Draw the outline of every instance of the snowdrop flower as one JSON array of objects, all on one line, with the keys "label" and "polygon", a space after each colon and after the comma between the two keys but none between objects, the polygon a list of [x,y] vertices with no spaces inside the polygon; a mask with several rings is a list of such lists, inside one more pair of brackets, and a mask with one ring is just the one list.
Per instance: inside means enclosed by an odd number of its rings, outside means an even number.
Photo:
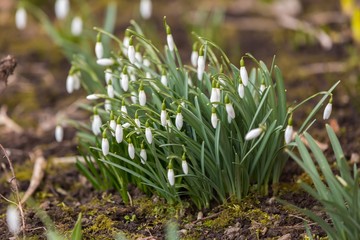
[{"label": "snowdrop flower", "polygon": [[261,127],[257,128],[251,130],[246,134],[245,139],[247,141],[254,139],[261,135],[261,133],[265,130],[264,127],[259,126]]},{"label": "snowdrop flower", "polygon": [[107,86],[107,93],[109,97],[110,98],[114,98],[114,89],[112,83],[112,81],[110,80]]},{"label": "snowdrop flower", "polygon": [[177,111],[175,122],[175,124],[178,130],[180,131],[183,125],[183,116],[181,112],[181,107],[179,104]]},{"label": "snowdrop flower", "polygon": [[167,125],[167,115],[165,102],[162,103],[162,108],[160,116],[161,124],[164,127],[168,126]]},{"label": "snowdrop flower", "polygon": [[9,230],[12,234],[16,236],[20,231],[21,229],[20,218],[20,214],[18,209],[16,206],[10,205],[7,209],[6,215],[6,219]]},{"label": "snowdrop flower", "polygon": [[264,79],[262,79],[262,80],[259,91],[260,91],[260,94],[264,94],[262,93],[264,92],[266,88]]},{"label": "snowdrop flower", "polygon": [[110,120],[109,124],[110,128],[112,130],[112,134],[114,137],[115,133],[114,135],[116,128],[116,122],[115,120],[113,111],[111,111],[110,114]]},{"label": "snowdrop flower", "polygon": [[240,82],[238,88],[238,93],[240,97],[240,98],[244,98],[245,90],[244,86],[240,78]]},{"label": "snowdrop flower", "polygon": [[186,157],[185,152],[182,157],[182,169],[184,174],[187,175],[188,173],[188,164],[186,160]]},{"label": "snowdrop flower", "polygon": [[144,164],[146,163],[147,159],[147,153],[144,147],[144,145],[142,142],[141,146],[140,155],[141,163]]},{"label": "snowdrop flower", "polygon": [[142,64],[142,55],[139,49],[140,49],[140,48],[139,44],[136,48],[135,53],[135,64],[139,69],[141,62]]},{"label": "snowdrop flower", "polygon": [[151,144],[153,140],[153,137],[152,132],[150,128],[149,121],[146,121],[145,128],[145,136],[148,143]]},{"label": "snowdrop flower", "polygon": [[128,52],[128,58],[131,64],[134,64],[135,62],[135,49],[133,43],[133,36],[131,36],[129,41]]},{"label": "snowdrop flower", "polygon": [[333,103],[332,95],[331,95],[330,99],[324,110],[323,115],[323,119],[325,120],[329,119],[330,116],[332,111],[332,101]]},{"label": "snowdrop flower", "polygon": [[109,142],[106,135],[106,128],[103,132],[102,137],[102,152],[104,156],[108,155],[109,151]]},{"label": "snowdrop flower", "polygon": [[342,186],[346,188],[347,186],[348,188],[348,184],[341,176],[337,175],[335,176],[338,181],[339,181]]},{"label": "snowdrop flower", "polygon": [[212,83],[212,88],[211,92],[210,101],[215,108],[219,105],[216,103],[220,102],[220,89],[219,87],[215,81],[214,79]]},{"label": "snowdrop flower", "polygon": [[145,78],[149,79],[153,78],[152,77],[150,72],[146,72]]},{"label": "snowdrop flower", "polygon": [[99,94],[91,94],[87,96],[86,99],[91,100],[96,100],[100,98],[102,96]]},{"label": "snowdrop flower", "polygon": [[95,52],[97,59],[101,59],[103,56],[104,51],[102,42],[101,41],[101,35],[99,32],[97,36],[97,41],[95,45]]},{"label": "snowdrop flower", "polygon": [[106,84],[109,84],[109,82],[112,78],[112,70],[109,68],[105,70],[105,78]]},{"label": "snowdrop flower", "polygon": [[170,160],[168,167],[167,177],[168,177],[169,184],[172,186],[174,186],[175,182],[175,177],[173,168],[172,164],[172,160]]},{"label": "snowdrop flower", "polygon": [[117,121],[115,131],[115,138],[117,143],[121,143],[123,140],[123,126],[121,124],[121,120],[120,115],[117,119]]},{"label": "snowdrop flower", "polygon": [[130,97],[133,104],[136,104],[137,102],[138,97],[135,91],[132,91],[130,95],[132,96]]},{"label": "snowdrop flower", "polygon": [[77,16],[73,18],[71,25],[71,32],[74,36],[78,36],[82,33],[83,27],[83,22],[81,17]]},{"label": "snowdrop flower", "polygon": [[[166,30],[167,36],[167,44],[170,51],[173,52],[175,48],[175,45],[172,34],[171,35],[171,30],[169,26],[168,26],[166,22],[165,23]],[[164,17],[164,21],[166,21],[165,19]]]},{"label": "snowdrop flower", "polygon": [[247,86],[248,82],[248,75],[247,71],[245,67],[243,58],[241,58],[240,63],[240,75],[242,82],[244,86]]},{"label": "snowdrop flower", "polygon": [[74,77],[72,73],[71,73],[67,76],[66,83],[66,89],[69,94],[71,94],[74,90],[74,81],[75,83]]},{"label": "snowdrop flower", "polygon": [[225,105],[228,116],[228,120],[230,120],[230,123],[232,119],[235,119],[235,113],[232,103],[231,103],[229,98],[228,95],[226,95],[225,100]]},{"label": "snowdrop flower", "polygon": [[121,86],[124,91],[127,92],[129,87],[129,77],[127,73],[127,68],[126,65],[123,69],[123,71],[121,75]]},{"label": "snowdrop flower", "polygon": [[112,106],[111,101],[108,99],[106,99],[104,103],[104,107],[105,111],[110,112],[112,108]]},{"label": "snowdrop flower", "polygon": [[58,19],[64,19],[67,15],[69,11],[70,7],[69,0],[56,0],[55,5],[55,14]]},{"label": "snowdrop flower", "polygon": [[165,86],[167,86],[168,82],[166,74],[166,70],[164,68],[162,71],[161,79],[161,83]]},{"label": "snowdrop flower", "polygon": [[126,129],[130,127],[131,125],[131,124],[127,122],[128,123],[125,123],[121,126],[125,129]]},{"label": "snowdrop flower", "polygon": [[136,111],[135,115],[135,119],[134,119],[136,126],[137,131],[136,129],[137,134],[138,134],[141,132],[139,131],[141,127],[141,123],[138,116],[138,114]]},{"label": "snowdrop flower", "polygon": [[125,100],[122,100],[121,111],[122,113],[127,115],[128,114],[126,105],[125,104]]},{"label": "snowdrop flower", "polygon": [[61,125],[57,125],[55,129],[55,138],[57,142],[62,142],[63,138],[63,133],[64,135],[63,128]]},{"label": "snowdrop flower", "polygon": [[211,121],[213,128],[214,128],[216,129],[218,121],[218,118],[216,112],[216,108],[214,107],[212,107]]},{"label": "snowdrop flower", "polygon": [[114,60],[110,58],[100,58],[102,59],[97,59],[97,64],[101,66],[106,66],[104,67],[110,66],[114,64]]},{"label": "snowdrop flower", "polygon": [[197,65],[197,74],[198,80],[202,80],[205,69],[205,59],[204,57],[203,48],[200,48],[200,49]]},{"label": "snowdrop flower", "polygon": [[73,74],[73,81],[74,79],[73,85],[73,89],[75,90],[79,90],[81,85],[81,80],[80,82],[81,74],[79,71]]},{"label": "snowdrop flower", "polygon": [[198,56],[199,56],[197,49],[197,44],[196,42],[193,46],[192,52],[191,55],[191,63],[193,67],[197,67]]},{"label": "snowdrop flower", "polygon": [[135,149],[133,144],[131,140],[132,139],[128,139],[128,153],[130,158],[133,159],[135,158]]},{"label": "snowdrop flower", "polygon": [[102,125],[102,122],[100,116],[98,114],[97,108],[94,108],[94,112],[92,124],[92,130],[95,136],[96,135],[97,135],[101,133],[101,129],[100,129]]},{"label": "snowdrop flower", "polygon": [[123,46],[122,50],[124,55],[127,56],[128,54],[128,50],[130,39],[130,35],[131,33],[127,30],[126,29],[125,34],[123,41]]},{"label": "snowdrop flower", "polygon": [[150,67],[151,63],[149,60],[150,59],[144,58],[143,61],[143,65],[147,67]]},{"label": "snowdrop flower", "polygon": [[288,124],[285,130],[284,139],[285,139],[285,143],[288,144],[291,142],[293,134],[293,129],[292,122],[293,122],[292,118],[292,114],[291,114],[288,120]]},{"label": "snowdrop flower", "polygon": [[141,0],[140,3],[140,14],[143,19],[149,19],[151,17],[152,11],[152,4],[151,0]]},{"label": "snowdrop flower", "polygon": [[139,88],[139,103],[141,106],[145,106],[146,104],[146,96],[142,83]]},{"label": "snowdrop flower", "polygon": [[27,22],[27,14],[26,10],[22,7],[21,7],[17,9],[15,16],[15,21],[16,27],[20,30],[21,30],[25,29]]}]

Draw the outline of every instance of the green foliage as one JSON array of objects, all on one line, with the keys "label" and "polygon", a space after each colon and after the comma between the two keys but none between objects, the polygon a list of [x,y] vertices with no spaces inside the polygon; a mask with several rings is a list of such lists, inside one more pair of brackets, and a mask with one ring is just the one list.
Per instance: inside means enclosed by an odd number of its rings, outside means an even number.
[{"label": "green foliage", "polygon": [[[360,205],[359,196],[360,192],[359,179],[360,173],[355,163],[352,169],[349,167],[339,142],[334,132],[330,126],[326,124],[326,128],[336,159],[336,169],[334,169],[339,175],[334,174],[327,160],[315,141],[308,133],[304,133],[305,138],[309,144],[310,152],[306,147],[298,135],[295,140],[300,156],[299,158],[294,152],[289,152],[290,156],[302,167],[312,180],[314,187],[312,187],[306,183],[302,183],[302,187],[311,195],[320,202],[323,206],[332,223],[327,222],[308,209],[301,209],[301,211],[307,215],[321,226],[328,235],[330,239],[360,239]],[[320,168],[318,170],[313,160],[313,157]]]}]

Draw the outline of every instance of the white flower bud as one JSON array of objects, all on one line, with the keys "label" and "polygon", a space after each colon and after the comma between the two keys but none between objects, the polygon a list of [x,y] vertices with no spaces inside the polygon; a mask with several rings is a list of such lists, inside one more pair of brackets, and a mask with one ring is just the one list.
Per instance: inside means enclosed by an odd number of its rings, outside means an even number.
[{"label": "white flower bud", "polygon": [[240,69],[240,75],[243,85],[246,86],[248,85],[248,74],[246,69],[245,66],[241,66]]},{"label": "white flower bud", "polygon": [[135,49],[133,45],[130,45],[128,48],[128,58],[131,64],[134,64],[135,62]]},{"label": "white flower bud", "polygon": [[74,81],[73,86],[74,90],[79,90],[81,85],[81,83],[80,79],[81,75],[80,72],[75,72],[77,73],[73,74],[73,79]]},{"label": "white flower bud", "polygon": [[238,93],[240,97],[240,98],[244,98],[245,91],[243,83],[240,83],[238,87]]},{"label": "white flower bud", "polygon": [[9,206],[8,206],[6,214],[6,219],[8,226],[9,230],[12,234],[16,236],[20,231],[21,230],[20,215],[18,208],[15,206],[11,205]]},{"label": "white flower bud", "polygon": [[141,53],[136,51],[135,54],[135,62],[138,67],[140,67],[140,63],[142,63],[142,57]]},{"label": "white flower bud", "polygon": [[162,110],[160,115],[161,125],[165,127],[167,126],[167,115],[166,110]]},{"label": "white flower bud", "polygon": [[136,125],[137,131],[138,134],[141,127],[141,123],[139,119],[140,118],[135,118],[134,120]]},{"label": "white flower bud", "polygon": [[111,129],[113,130],[112,135],[114,136],[115,135],[116,127],[116,122],[113,118],[112,121],[111,119],[109,124]]},{"label": "white flower bud", "polygon": [[131,100],[133,104],[136,104],[138,99],[137,95],[136,97],[136,92],[132,91],[131,94]]},{"label": "white flower bud", "polygon": [[178,130],[182,130],[181,129],[183,125],[183,116],[181,112],[178,112],[176,116],[175,123],[176,126]]},{"label": "white flower bud", "polygon": [[101,133],[101,129],[102,123],[100,116],[98,114],[94,114],[93,119],[92,126],[92,130],[94,135],[97,135]]},{"label": "white flower bud", "polygon": [[184,174],[187,175],[188,173],[188,165],[186,160],[182,160],[182,169]]},{"label": "white flower bud", "polygon": [[293,126],[289,125],[288,124],[285,130],[284,139],[285,139],[285,143],[288,144],[291,142],[293,134]]},{"label": "white flower bud", "polygon": [[26,29],[25,28],[27,24],[27,14],[26,10],[22,7],[21,7],[17,9],[15,17],[15,21],[16,27],[20,30]]},{"label": "white flower bud", "polygon": [[121,75],[121,86],[124,91],[127,92],[129,88],[129,76],[127,74],[123,73]]},{"label": "white flower bud", "polygon": [[167,34],[167,43],[170,51],[173,52],[175,48],[175,45],[172,34]]},{"label": "white flower bud", "polygon": [[117,143],[121,143],[123,140],[123,128],[121,124],[117,124],[115,130],[115,136]]},{"label": "white flower bud", "polygon": [[74,90],[74,76],[69,74],[67,77],[66,82],[66,89],[69,94],[71,94]]},{"label": "white flower bud", "polygon": [[140,156],[142,165],[143,164],[145,164],[147,160],[147,154],[146,150],[142,148],[140,151]]},{"label": "white flower bud", "polygon": [[230,120],[235,119],[235,112],[232,104],[230,103],[226,103],[225,105],[228,116],[230,119]]},{"label": "white flower bud", "polygon": [[254,129],[253,129],[248,132],[245,137],[245,140],[251,140],[258,137],[259,135],[260,137],[260,134],[264,131],[263,128],[259,128],[261,127]]},{"label": "white flower bud", "polygon": [[220,102],[220,89],[219,89],[215,87],[216,88],[212,88],[211,92],[210,101],[214,107],[217,107],[218,106],[218,102]]},{"label": "white flower bud", "polygon": [[131,124],[127,122],[128,123],[125,123],[121,126],[126,129],[130,127],[131,125]]},{"label": "white flower bud", "polygon": [[146,95],[144,90],[140,90],[139,93],[139,103],[141,106],[145,106],[146,104]]},{"label": "white flower bud", "polygon": [[[150,72],[146,72],[145,78],[150,79],[152,78],[152,76]],[[158,89],[157,88],[157,90],[158,90]]]},{"label": "white flower bud", "polygon": [[103,55],[104,51],[102,42],[96,42],[95,47],[95,52],[97,59],[99,59],[103,58]]},{"label": "white flower bud", "polygon": [[55,5],[55,14],[58,19],[64,19],[67,15],[69,11],[70,7],[69,0],[56,0]]},{"label": "white flower bud", "polygon": [[82,33],[83,27],[83,22],[81,17],[77,16],[73,18],[71,25],[71,32],[74,36],[78,36]]},{"label": "white flower bud", "polygon": [[91,94],[87,96],[86,99],[91,100],[96,100],[100,98],[100,94]]},{"label": "white flower bud", "polygon": [[122,105],[121,108],[121,112],[127,115],[128,114],[127,109],[128,108],[124,105]]},{"label": "white flower bud", "polygon": [[346,187],[344,188],[348,187],[348,184],[341,176],[337,175],[335,176],[337,179],[341,184],[342,185],[344,186],[342,187]]},{"label": "white flower bud", "polygon": [[325,120],[329,119],[330,116],[332,111],[332,103],[328,103],[325,108],[323,114],[323,119]]},{"label": "white flower bud", "polygon": [[172,169],[168,169],[167,175],[169,183],[171,186],[174,186],[175,182],[174,170],[171,168]]},{"label": "white flower bud", "polygon": [[167,82],[168,84],[167,80],[167,76],[166,75],[162,75],[161,78],[161,83],[165,86],[167,86]]},{"label": "white flower bud", "polygon": [[135,149],[133,144],[131,143],[129,143],[128,146],[128,153],[130,158],[133,159],[135,158]]},{"label": "white flower bud", "polygon": [[109,142],[107,138],[103,136],[102,141],[102,152],[104,156],[108,155],[109,151]]},{"label": "white flower bud", "polygon": [[105,73],[105,78],[106,84],[109,84],[109,81],[112,80],[112,71],[110,68],[106,70]]},{"label": "white flower bud", "polygon": [[204,55],[203,57],[202,55],[198,57],[198,61],[197,66],[198,64],[197,72],[197,74],[198,80],[202,81],[200,80],[202,80],[205,69],[205,62]]},{"label": "white flower bud", "polygon": [[261,84],[260,87],[259,92],[260,90],[260,94],[261,94],[265,91],[266,87],[264,84]]},{"label": "white flower bud", "polygon": [[105,110],[108,112],[110,112],[112,108],[112,106],[111,101],[108,99],[106,99],[104,105]]},{"label": "white flower bud", "polygon": [[143,19],[149,19],[151,17],[152,11],[152,4],[151,0],[141,0],[140,3],[140,14]]},{"label": "white flower bud", "polygon": [[62,142],[64,133],[63,130],[63,129],[61,125],[57,125],[55,129],[55,138],[57,142]]},{"label": "white flower bud", "polygon": [[218,118],[216,112],[212,112],[211,117],[211,121],[213,128],[215,128],[216,129],[218,121]]},{"label": "white flower bud", "polygon": [[147,67],[150,67],[151,63],[147,58],[144,58],[143,61],[143,65]]},{"label": "white flower bud", "polygon": [[145,134],[147,142],[150,144],[152,143],[153,139],[152,132],[150,128],[148,126],[145,130]]},{"label": "white flower bud", "polygon": [[107,93],[109,97],[110,98],[114,98],[114,89],[112,85],[113,84],[108,84],[107,87]]},{"label": "white flower bud", "polygon": [[97,64],[103,66],[110,66],[114,64],[114,60],[110,58],[100,58],[102,59],[97,59]]},{"label": "white flower bud", "polygon": [[192,67],[197,67],[198,55],[198,51],[194,51],[194,49],[191,54],[191,64],[194,66]]}]

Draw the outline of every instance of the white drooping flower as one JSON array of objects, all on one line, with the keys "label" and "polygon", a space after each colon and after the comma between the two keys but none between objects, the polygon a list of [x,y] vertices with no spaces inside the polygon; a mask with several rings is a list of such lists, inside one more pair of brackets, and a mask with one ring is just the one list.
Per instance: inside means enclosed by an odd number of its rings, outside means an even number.
[{"label": "white drooping flower", "polygon": [[134,122],[135,120],[137,134],[138,134],[141,132],[139,131],[141,127],[141,122],[140,121],[137,113],[135,113],[135,117]]},{"label": "white drooping flower", "polygon": [[81,82],[80,77],[81,79],[81,74],[79,71],[73,74],[73,81],[74,79],[73,85],[73,89],[75,90],[79,90],[81,86]]},{"label": "white drooping flower", "polygon": [[146,67],[150,67],[151,63],[149,59],[145,58],[143,60],[143,65]]},{"label": "white drooping flower", "polygon": [[330,98],[330,99],[324,110],[323,115],[323,119],[325,120],[329,119],[330,116],[332,111],[332,105],[333,99],[332,94]]},{"label": "white drooping flower", "polygon": [[122,51],[125,56],[127,56],[128,52],[129,43],[130,39],[130,34],[131,34],[130,32],[126,30],[125,33],[124,39],[123,40],[123,44]]},{"label": "white drooping flower", "polygon": [[147,154],[146,149],[145,151],[143,144],[140,151],[140,153],[141,163],[144,164],[146,163],[147,159]]},{"label": "white drooping flower", "polygon": [[125,106],[125,102],[123,99],[121,107],[121,112],[126,115],[128,114],[126,104]]},{"label": "white drooping flower", "polygon": [[241,80],[244,86],[247,86],[248,84],[248,75],[247,71],[245,67],[243,58],[241,58],[240,63],[240,74]]},{"label": "white drooping flower", "polygon": [[132,103],[135,104],[137,103],[138,97],[135,91],[132,91],[130,94],[130,98]]},{"label": "white drooping flower", "polygon": [[73,74],[70,73],[67,77],[66,82],[66,89],[69,94],[71,94],[74,90],[74,78]]},{"label": "white drooping flower", "polygon": [[99,94],[91,94],[87,96],[86,99],[91,100],[96,100],[100,98],[102,96]]},{"label": "white drooping flower", "polygon": [[232,103],[231,103],[229,98],[227,95],[225,98],[225,105],[226,111],[228,115],[228,120],[231,120],[229,121],[230,123],[232,119],[235,119],[235,113]]},{"label": "white drooping flower", "polygon": [[291,142],[293,133],[293,126],[291,125],[287,125],[287,126],[285,130],[284,139],[285,139],[285,143],[288,144]]},{"label": "white drooping flower", "polygon": [[104,156],[108,155],[109,151],[109,142],[106,135],[106,134],[105,130],[103,133],[102,140],[102,152]]},{"label": "white drooping flower", "polygon": [[69,11],[70,7],[69,0],[56,0],[55,5],[55,14],[58,19],[64,19],[67,15]]},{"label": "white drooping flower", "polygon": [[146,139],[149,144],[151,144],[153,140],[153,137],[152,132],[149,126],[149,124],[150,123],[146,122],[145,135]]},{"label": "white drooping flower", "polygon": [[110,112],[112,109],[112,104],[110,100],[108,99],[107,98],[104,102],[104,108],[106,112]]},{"label": "white drooping flower", "polygon": [[73,18],[71,25],[71,32],[74,36],[78,36],[82,33],[83,27],[83,22],[81,17],[77,16]]},{"label": "white drooping flower", "polygon": [[217,129],[216,128],[218,123],[218,118],[217,116],[215,107],[212,107],[211,121],[213,128]]},{"label": "white drooping flower", "polygon": [[175,120],[175,124],[178,130],[180,131],[182,129],[183,123],[183,116],[181,112],[181,106],[179,106],[177,110],[176,118]]},{"label": "white drooping flower", "polygon": [[202,80],[205,69],[205,60],[203,52],[203,50],[201,47],[197,63],[197,74],[198,80]]},{"label": "white drooping flower", "polygon": [[114,137],[115,134],[116,126],[116,122],[114,118],[114,114],[112,110],[110,113],[110,120],[109,125],[111,130],[112,130],[111,132]]},{"label": "white drooping flower", "polygon": [[142,85],[141,83],[139,90],[139,103],[141,106],[145,106],[146,104],[146,95]]},{"label": "white drooping flower", "polygon": [[240,98],[244,98],[245,93],[245,89],[243,84],[241,80],[240,79],[240,83],[238,87],[238,93],[240,97]]},{"label": "white drooping flower", "polygon": [[110,80],[107,86],[107,93],[109,97],[110,98],[114,98],[114,88],[112,84],[111,80]]},{"label": "white drooping flower", "polygon": [[97,41],[95,45],[95,52],[97,59],[99,59],[103,58],[104,50],[103,45],[101,41],[101,36],[100,32],[97,36]]},{"label": "white drooping flower", "polygon": [[175,176],[172,164],[172,160],[170,160],[170,162],[168,166],[168,170],[167,175],[169,183],[172,186],[174,186],[175,182]]},{"label": "white drooping flower", "polygon": [[129,138],[128,143],[128,153],[130,158],[133,159],[135,158],[135,149],[133,144]]},{"label": "white drooping flower", "polygon": [[264,90],[265,92],[266,87],[264,83],[263,82],[260,86],[260,90],[259,88],[260,94],[263,94]]},{"label": "white drooping flower", "polygon": [[188,173],[188,164],[186,160],[182,160],[182,169],[184,174],[187,175]]},{"label": "white drooping flower", "polygon": [[135,62],[135,49],[133,43],[133,38],[131,35],[130,39],[127,54],[128,52],[128,58],[131,64],[134,64]]},{"label": "white drooping flower", "polygon": [[26,10],[22,7],[21,7],[17,9],[15,16],[15,21],[16,27],[20,30],[26,29],[25,28],[27,24],[27,14]]},{"label": "white drooping flower", "polygon": [[141,0],[140,3],[140,14],[143,19],[149,19],[151,17],[152,11],[152,1],[150,0]]},{"label": "white drooping flower", "polygon": [[97,63],[98,65],[107,67],[112,65],[114,64],[114,60],[110,58],[99,58],[101,59],[97,59]]},{"label": "white drooping flower", "polygon": [[129,77],[127,73],[127,69],[125,66],[121,75],[121,86],[124,91],[127,92],[129,88]]},{"label": "white drooping flower", "polygon": [[115,136],[117,143],[121,143],[123,140],[123,125],[122,127],[121,122],[120,115],[117,120],[115,131]]},{"label": "white drooping flower", "polygon": [[96,108],[95,107],[94,112],[92,124],[92,130],[95,136],[96,135],[97,135],[101,133],[101,129],[102,123],[100,116],[99,116]]},{"label": "white drooping flower", "polygon": [[9,231],[14,235],[16,236],[20,231],[21,230],[20,215],[18,208],[15,206],[12,205],[8,206],[6,213],[6,219]]},{"label": "white drooping flower", "polygon": [[109,81],[112,80],[112,70],[109,68],[105,70],[105,78],[106,84],[109,84]]},{"label": "white drooping flower", "polygon": [[193,67],[197,67],[198,55],[198,51],[194,50],[193,50],[191,54],[191,63]]},{"label": "white drooping flower", "polygon": [[216,82],[214,81],[213,80],[211,93],[210,100],[210,101],[215,108],[217,107],[219,102],[220,102],[220,97],[221,97],[220,93],[220,89]]},{"label": "white drooping flower", "polygon": [[164,127],[168,126],[167,125],[167,116],[166,107],[165,103],[162,103],[162,108],[160,116],[161,125]]},{"label": "white drooping flower", "polygon": [[253,139],[256,138],[261,135],[261,133],[265,130],[261,127],[257,128],[251,130],[246,134],[245,139],[246,140],[248,141]]},{"label": "white drooping flower", "polygon": [[165,86],[167,86],[168,82],[167,78],[166,71],[164,68],[162,71],[161,79],[161,83]]},{"label": "white drooping flower", "polygon": [[170,51],[173,52],[175,48],[175,42],[174,44],[173,36],[172,36],[170,27],[166,24],[167,41],[167,44]]},{"label": "white drooping flower", "polygon": [[121,126],[125,129],[129,128],[131,125],[131,124],[127,122],[125,123]]},{"label": "white drooping flower", "polygon": [[64,133],[63,128],[61,125],[57,125],[55,129],[55,138],[57,142],[62,142]]}]

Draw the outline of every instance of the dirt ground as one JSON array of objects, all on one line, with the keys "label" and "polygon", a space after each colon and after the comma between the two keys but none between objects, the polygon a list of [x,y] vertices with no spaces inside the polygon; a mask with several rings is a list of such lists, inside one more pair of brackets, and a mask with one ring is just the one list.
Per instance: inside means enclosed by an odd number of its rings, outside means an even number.
[{"label": "dirt ground", "polygon": [[[83,214],[82,223],[84,239],[110,239],[121,232],[131,239],[164,239],[166,223],[176,215],[180,236],[184,239],[304,239],[306,221],[314,234],[320,237],[325,236],[324,232],[314,223],[288,206],[278,203],[277,197],[303,208],[311,209],[326,218],[317,202],[298,188],[296,181],[300,178],[306,178],[294,162],[289,161],[282,176],[279,196],[257,196],[254,192],[242,202],[230,201],[226,204],[219,206],[215,204],[211,209],[202,209],[203,218],[198,219],[198,211],[188,203],[183,206],[169,206],[155,196],[145,196],[129,186],[134,205],[125,205],[118,194],[113,191],[100,192],[93,189],[89,183],[78,172],[73,164],[59,162],[65,158],[78,155],[75,130],[69,125],[65,128],[64,142],[55,143],[54,132],[57,116],[64,114],[78,121],[88,121],[88,115],[75,107],[79,99],[86,94],[81,91],[69,96],[65,90],[65,81],[70,65],[56,45],[51,45],[45,33],[33,21],[25,32],[20,33],[13,27],[13,20],[5,16],[13,11],[10,3],[7,12],[4,5],[0,12],[1,28],[8,32],[8,36],[0,40],[0,50],[1,58],[9,54],[14,55],[18,64],[13,75],[9,77],[7,85],[0,81],[0,142],[7,151],[13,164],[21,192],[26,192],[30,182],[36,151],[40,150],[47,163],[44,177],[40,185],[32,196],[40,208],[49,215],[58,230],[68,236],[80,212]],[[349,24],[345,17],[342,22],[330,17],[341,13],[337,1],[314,1],[302,0],[303,11],[295,18],[310,22],[316,27],[321,26],[326,29],[333,40],[333,47],[329,50],[324,50],[318,42],[300,31],[295,31],[281,26],[273,15],[267,15],[261,10],[226,1],[218,1],[224,10],[224,19],[220,29],[229,40],[218,39],[235,63],[240,55],[248,52],[269,64],[276,53],[276,64],[284,71],[289,104],[300,101],[317,92],[329,89],[338,79],[342,81],[334,93],[333,112],[329,123],[335,128],[347,158],[353,160],[358,159],[360,146],[360,104],[358,100],[359,78],[358,55],[359,50],[349,36]],[[190,5],[186,7],[179,1],[171,1],[171,6],[181,8],[178,12],[166,15],[172,27],[174,38],[183,49],[182,56],[188,56],[191,48],[187,37],[183,35],[195,14],[194,9],[183,16],[178,13],[195,7]],[[26,223],[26,236],[30,239],[46,239],[46,228],[36,213],[36,208],[25,207]],[[11,198],[8,167],[5,158],[1,158],[0,181],[0,194]],[[0,198],[0,239],[9,239],[11,236],[7,229],[5,218],[7,203]],[[329,143],[325,132],[324,121],[318,120],[310,131],[319,142]],[[300,123],[316,102],[314,100],[294,116],[294,122]],[[152,18],[156,25],[161,25],[162,16],[166,14],[159,0],[159,12]],[[123,31],[130,16],[122,16],[119,30]],[[216,9],[216,4],[203,1],[204,9]],[[17,124],[15,127],[4,123],[4,114]],[[334,160],[331,150],[325,150],[330,162]],[[238,51],[232,51],[235,44]],[[49,51],[55,56],[49,58]],[[244,26],[250,21],[250,27]],[[175,21],[180,16],[181,21]],[[185,21],[188,16],[191,20]],[[15,37],[21,34],[21,38]]]}]

